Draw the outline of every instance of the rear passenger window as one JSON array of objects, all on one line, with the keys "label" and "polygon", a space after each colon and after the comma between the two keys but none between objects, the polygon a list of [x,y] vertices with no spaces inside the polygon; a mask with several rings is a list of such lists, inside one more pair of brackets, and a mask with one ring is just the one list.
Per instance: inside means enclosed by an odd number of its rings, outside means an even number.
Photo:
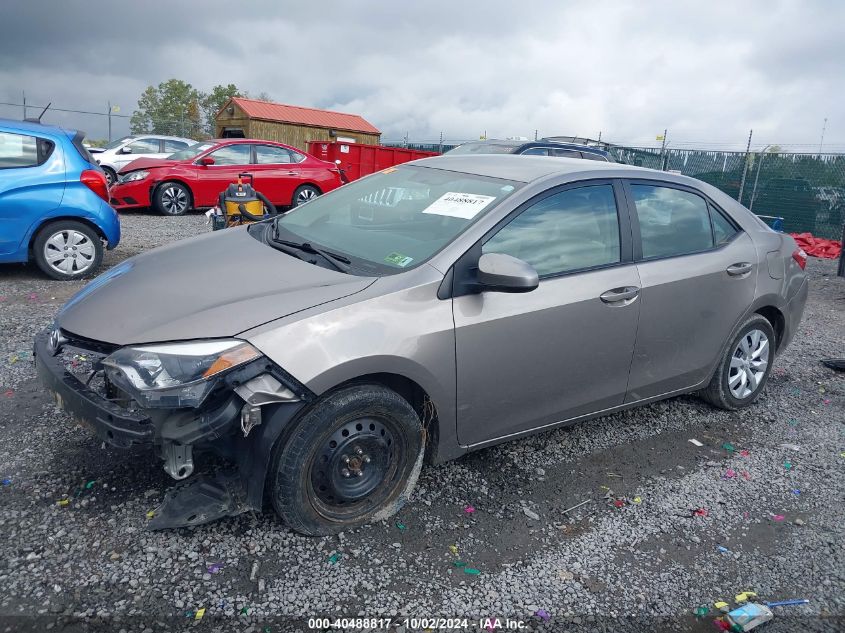
[{"label": "rear passenger window", "polygon": [[581,159],[582,155],[580,151],[561,149],[550,149],[550,155],[555,157],[576,158]]},{"label": "rear passenger window", "polygon": [[717,246],[721,245],[729,241],[738,231],[722,214],[711,206],[710,211],[713,227],[715,242]]},{"label": "rear passenger window", "polygon": [[483,245],[482,252],[508,254],[530,263],[541,277],[620,262],[619,220],[612,185],[595,185],[566,190],[543,199],[527,209],[504,227]]},{"label": "rear passenger window", "polygon": [[170,153],[174,153],[181,150],[186,148],[188,145],[188,143],[178,141],[170,140],[165,140],[164,143],[165,148],[165,152]]},{"label": "rear passenger window", "polygon": [[40,164],[44,161],[39,159],[38,143],[36,137],[6,132],[0,132],[0,168],[13,168],[32,167]]},{"label": "rear passenger window", "polygon": [[525,150],[520,154],[525,155],[535,155],[548,156],[549,153],[547,148],[534,147]]},{"label": "rear passenger window", "polygon": [[642,257],[646,259],[680,255],[708,250],[714,245],[707,202],[702,197],[682,190],[660,186],[635,184],[631,186],[640,228],[642,247]]}]

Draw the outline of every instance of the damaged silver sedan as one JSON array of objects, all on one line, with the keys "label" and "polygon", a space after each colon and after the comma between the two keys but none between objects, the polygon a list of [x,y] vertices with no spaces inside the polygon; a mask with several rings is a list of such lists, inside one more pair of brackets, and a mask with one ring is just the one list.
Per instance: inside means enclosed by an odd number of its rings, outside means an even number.
[{"label": "damaged silver sedan", "polygon": [[[199,524],[270,504],[290,527],[305,534],[328,534],[392,515],[409,497],[425,457],[433,463],[514,438],[696,390],[715,406],[736,410],[761,396],[774,361],[795,334],[806,300],[805,256],[790,237],[773,231],[735,201],[706,184],[681,176],[614,164],[565,159],[491,155],[438,157],[391,168],[347,185],[277,218],[178,242],[129,259],[93,281],[64,306],[52,327],[36,336],[35,353],[39,375],[60,406],[112,446],[156,446],[166,472],[181,484],[168,493],[148,525],[155,529]],[[220,454],[231,467],[207,475],[194,472],[207,453]]]}]

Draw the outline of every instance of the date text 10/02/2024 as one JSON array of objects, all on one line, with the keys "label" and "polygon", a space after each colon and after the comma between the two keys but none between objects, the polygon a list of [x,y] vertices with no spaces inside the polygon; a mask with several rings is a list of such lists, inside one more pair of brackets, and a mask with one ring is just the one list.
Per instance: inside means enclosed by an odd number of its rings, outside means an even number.
[{"label": "date text 10/02/2024", "polygon": [[493,631],[522,630],[528,625],[523,621],[509,618],[487,617],[478,619],[460,618],[376,618],[356,617],[358,618],[309,618],[307,626],[311,629],[366,629],[387,630],[394,626],[404,628],[408,630],[467,630]]}]

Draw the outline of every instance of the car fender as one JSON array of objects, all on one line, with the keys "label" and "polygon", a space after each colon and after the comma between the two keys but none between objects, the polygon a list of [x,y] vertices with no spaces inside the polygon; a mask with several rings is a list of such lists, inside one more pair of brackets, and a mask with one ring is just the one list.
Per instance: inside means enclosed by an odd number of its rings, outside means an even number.
[{"label": "car fender", "polygon": [[[102,237],[107,241],[109,251],[118,245],[120,238],[120,231],[119,220],[115,211],[103,201],[98,208],[100,212],[94,212],[90,209],[66,204],[56,208],[48,213],[44,214],[34,221],[27,231],[22,242],[29,250],[37,234],[43,227],[54,221],[63,220],[79,221],[89,225]],[[108,217],[111,214],[113,218]]]}]

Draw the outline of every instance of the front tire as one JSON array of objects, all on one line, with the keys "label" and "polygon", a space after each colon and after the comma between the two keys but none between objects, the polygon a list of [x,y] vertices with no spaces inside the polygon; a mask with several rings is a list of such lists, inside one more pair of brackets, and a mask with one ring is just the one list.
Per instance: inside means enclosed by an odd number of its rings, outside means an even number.
[{"label": "front tire", "polygon": [[40,229],[33,243],[33,255],[36,263],[42,271],[55,280],[73,280],[87,277],[93,274],[101,264],[103,256],[103,245],[97,233],[90,226],[76,221],[64,220],[51,223]]},{"label": "front tire", "polygon": [[156,211],[164,215],[175,216],[180,216],[185,214],[192,206],[192,196],[190,191],[184,184],[173,181],[163,183],[156,188],[153,195],[153,206]]},{"label": "front tire", "polygon": [[322,194],[319,189],[312,185],[302,185],[295,190],[290,208],[294,208],[311,200]]},{"label": "front tire", "polygon": [[118,178],[115,170],[107,166],[102,167],[104,173],[106,177],[108,187],[110,188],[116,184],[118,180]]},{"label": "front tire", "polygon": [[283,438],[274,449],[268,481],[272,483],[271,497],[274,508],[284,522],[294,530],[307,535],[330,535],[369,522],[387,518],[399,510],[412,490],[421,467],[424,450],[424,433],[420,418],[408,402],[396,393],[380,385],[362,384],[342,388],[319,401],[300,418],[287,438]]},{"label": "front tire", "polygon": [[729,345],[708,387],[701,392],[701,396],[714,406],[728,410],[736,410],[752,404],[761,394],[769,377],[775,357],[776,336],[770,322],[764,317],[758,314],[753,314],[740,326]]}]

